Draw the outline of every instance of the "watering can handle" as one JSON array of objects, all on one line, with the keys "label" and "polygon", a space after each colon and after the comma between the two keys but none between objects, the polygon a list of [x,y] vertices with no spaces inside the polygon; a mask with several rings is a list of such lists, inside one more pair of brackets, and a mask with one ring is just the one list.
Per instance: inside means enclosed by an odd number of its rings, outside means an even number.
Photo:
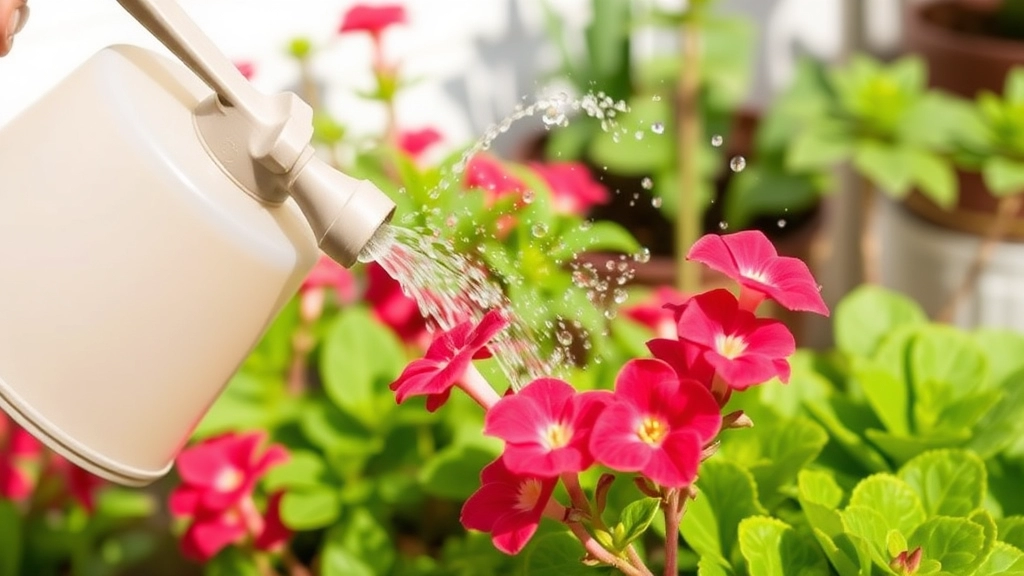
[{"label": "watering can handle", "polygon": [[184,11],[176,0],[117,0],[120,5],[214,91],[223,105],[236,107],[257,124],[264,124],[273,116],[273,112],[262,105],[265,100],[264,95],[258,93],[237,69],[219,50],[209,38]]}]

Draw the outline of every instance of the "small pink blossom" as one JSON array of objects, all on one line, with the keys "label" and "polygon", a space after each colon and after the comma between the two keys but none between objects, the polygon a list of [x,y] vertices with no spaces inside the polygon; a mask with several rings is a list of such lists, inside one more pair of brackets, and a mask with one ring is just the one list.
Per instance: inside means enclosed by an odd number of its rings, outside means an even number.
[{"label": "small pink blossom", "polygon": [[396,400],[401,403],[411,396],[427,395],[427,409],[433,412],[446,402],[453,386],[457,384],[467,387],[466,391],[478,401],[496,395],[493,390],[480,390],[475,387],[481,383],[474,379],[463,378],[473,359],[489,356],[486,346],[490,340],[508,324],[508,318],[499,310],[493,310],[484,315],[479,324],[475,326],[470,322],[461,323],[451,330],[438,335],[426,351],[425,356],[410,363],[389,387],[396,393]]},{"label": "small pink blossom", "polygon": [[551,189],[556,212],[573,215],[584,215],[593,206],[606,203],[611,199],[606,187],[594,179],[586,165],[579,162],[553,162],[548,164],[531,163],[530,167],[542,177]]},{"label": "small pink blossom", "polygon": [[806,264],[799,259],[779,256],[774,247],[764,234],[758,231],[745,231],[726,235],[709,234],[698,240],[691,248],[687,259],[703,263],[739,282],[741,286],[740,300],[744,309],[753,312],[765,297],[770,297],[787,309],[798,311],[808,311],[828,316],[829,312],[822,298],[817,284]]},{"label": "small pink blossom", "polygon": [[718,289],[693,297],[683,310],[679,320],[679,339],[702,348],[704,358],[715,370],[717,377],[721,378],[731,389],[742,390],[776,377],[785,382],[789,380],[790,368],[787,359],[795,350],[795,340],[785,325],[777,320],[758,318],[751,312],[741,308],[736,298],[725,289]]},{"label": "small pink blossom", "polygon": [[579,393],[568,383],[552,378],[542,378],[533,381],[516,394],[504,397],[488,411],[485,418],[484,434],[503,439],[506,443],[503,459],[512,472],[551,478],[563,473],[581,472],[593,464],[594,458],[589,449],[590,433],[610,394],[604,390]]},{"label": "small pink blossom", "polygon": [[248,61],[238,61],[234,63],[234,64],[244,78],[248,80],[252,79],[255,73],[255,66],[252,62]]},{"label": "small pink blossom", "polygon": [[461,515],[461,523],[466,528],[490,533],[495,547],[506,554],[518,554],[537,530],[541,517],[547,514],[560,520],[565,510],[551,498],[558,479],[538,477],[513,473],[506,465],[503,458],[499,458],[484,468],[481,474],[481,486],[464,504]]},{"label": "small pink blossom", "polygon": [[371,306],[376,317],[384,324],[392,329],[401,340],[407,344],[419,346],[424,344],[428,337],[425,320],[414,300],[404,294],[400,284],[395,280],[377,263],[371,263],[366,266],[367,280],[366,300]]},{"label": "small pink blossom", "polygon": [[434,145],[442,141],[442,135],[434,128],[427,127],[422,129],[416,130],[404,131],[399,135],[398,144],[400,149],[413,158],[418,158],[428,149]]},{"label": "small pink blossom", "polygon": [[406,20],[405,8],[400,5],[376,5],[356,4],[345,14],[339,29],[339,33],[358,32],[366,32],[375,38],[379,38],[386,29],[397,24],[404,24]]},{"label": "small pink blossom", "polygon": [[468,162],[465,173],[465,187],[469,189],[478,189],[486,191],[492,200],[507,194],[520,194],[527,189],[526,185],[520,180],[506,171],[502,164],[497,159],[485,154],[476,154]]},{"label": "small pink blossom", "polygon": [[678,311],[674,308],[686,302],[689,298],[670,286],[660,286],[654,290],[646,300],[622,309],[622,313],[628,317],[654,331],[656,336],[660,338],[672,338],[676,336]]},{"label": "small pink blossom", "polygon": [[313,321],[321,316],[328,288],[333,289],[338,304],[342,305],[354,302],[357,296],[355,279],[350,271],[325,255],[322,255],[315,266],[305,279],[299,289],[300,299],[300,311],[303,318],[307,321]]},{"label": "small pink blossom", "polygon": [[293,533],[283,524],[280,508],[284,493],[279,491],[271,495],[267,503],[266,512],[263,518],[263,526],[256,537],[254,545],[257,549],[267,551],[279,551],[290,539]]},{"label": "small pink blossom", "polygon": [[96,494],[107,483],[101,478],[96,476],[66,459],[53,453],[50,457],[50,467],[49,472],[61,479],[66,491],[65,495],[77,502],[89,513],[95,512]]},{"label": "small pink blossom", "polygon": [[183,554],[200,562],[210,559],[226,546],[249,539],[274,546],[282,536],[273,515],[278,513],[273,506],[279,506],[279,498],[272,497],[268,505],[268,519],[264,519],[256,508],[252,495],[255,484],[271,467],[285,461],[289,455],[282,446],[272,445],[261,451],[265,438],[265,433],[229,434],[206,440],[182,452],[175,463],[183,483],[171,492],[169,506],[173,516],[190,518],[189,525],[181,541]]},{"label": "small pink blossom", "polygon": [[5,414],[0,414],[0,498],[16,501],[26,500],[32,493],[34,489],[34,480],[27,470],[30,465],[38,462],[42,453],[42,445],[30,434]]},{"label": "small pink blossom", "polygon": [[695,381],[679,378],[672,368],[659,360],[637,359],[625,363],[616,380],[614,398],[595,425],[589,446],[598,461],[609,468],[625,472],[639,472],[662,486],[678,488],[692,484],[701,460],[703,447],[717,435],[721,427],[720,407],[708,390]]},{"label": "small pink blossom", "polygon": [[653,357],[670,365],[676,372],[679,378],[694,380],[710,390],[715,374],[715,367],[705,359],[704,350],[700,347],[687,342],[669,338],[656,338],[648,341],[646,345]]}]

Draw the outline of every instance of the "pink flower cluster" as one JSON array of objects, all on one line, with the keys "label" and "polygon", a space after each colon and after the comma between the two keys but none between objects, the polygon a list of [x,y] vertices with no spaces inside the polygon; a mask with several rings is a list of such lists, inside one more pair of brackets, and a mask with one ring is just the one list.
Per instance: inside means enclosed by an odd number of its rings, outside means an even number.
[{"label": "pink flower cluster", "polygon": [[486,409],[484,433],[504,440],[502,455],[481,472],[482,487],[466,501],[461,518],[467,528],[490,532],[496,548],[514,555],[531,539],[543,515],[564,522],[571,512],[551,498],[559,478],[571,477],[597,464],[622,473],[636,473],[663,489],[679,489],[692,485],[707,451],[723,427],[722,409],[732,393],[777,377],[785,383],[789,375],[788,357],[795,351],[794,337],[780,321],[756,317],[755,308],[768,297],[791,309],[828,313],[808,268],[799,260],[779,257],[765,236],[757,231],[722,236],[706,236],[696,243],[688,256],[730,276],[740,284],[740,298],[725,290],[713,290],[690,298],[664,302],[674,325],[647,344],[655,358],[630,360],[620,369],[613,391],[576,391],[569,383],[553,378],[541,378],[501,398],[472,370],[470,361],[505,324],[504,316],[492,311],[475,327],[468,323],[437,337],[424,359],[413,361],[391,386],[400,403],[412,395],[427,395],[429,408],[436,411],[456,385],[468,393]]},{"label": "pink flower cluster", "polygon": [[[70,501],[76,502],[90,513],[95,510],[96,494],[105,483],[102,479],[88,472],[55,453],[46,450],[41,443],[6,415],[0,415],[0,498],[22,503],[35,498],[37,503],[49,508],[59,507]],[[52,483],[57,489],[38,489],[45,483]],[[46,499],[41,502],[37,501],[41,497]]]},{"label": "pink flower cluster", "polygon": [[288,454],[282,446],[274,445],[261,449],[266,439],[263,433],[229,434],[206,440],[182,452],[175,461],[182,483],[170,494],[169,507],[173,516],[188,518],[189,524],[181,540],[182,551],[187,557],[201,561],[209,560],[228,545],[249,542],[257,550],[276,550],[286,543],[291,534],[281,521],[280,512],[281,492],[270,495],[263,514],[258,511],[253,495],[257,481],[272,467],[287,460]]}]

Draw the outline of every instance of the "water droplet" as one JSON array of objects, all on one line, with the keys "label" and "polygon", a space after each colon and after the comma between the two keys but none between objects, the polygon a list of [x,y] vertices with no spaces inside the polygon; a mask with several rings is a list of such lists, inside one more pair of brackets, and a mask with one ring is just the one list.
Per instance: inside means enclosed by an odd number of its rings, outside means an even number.
[{"label": "water droplet", "polygon": [[720,147],[723,143],[724,142],[724,138],[720,135],[717,134],[712,136],[711,141],[712,146],[716,147]]},{"label": "water droplet", "polygon": [[573,340],[573,336],[570,332],[562,330],[562,331],[557,332],[557,339],[560,344],[564,346],[568,346],[572,344]]},{"label": "water droplet", "polygon": [[634,134],[635,139],[639,141],[640,140],[642,140],[644,136],[644,132],[639,130],[637,130]]},{"label": "water droplet", "polygon": [[652,101],[658,102],[659,101],[662,99],[660,95],[655,95],[653,96],[652,97]]},{"label": "water droplet", "polygon": [[455,226],[458,222],[458,221],[456,217],[457,216],[451,215],[447,217],[445,221],[445,225],[450,228]]},{"label": "water droplet", "polygon": [[589,230],[593,225],[593,220],[588,219],[581,221],[579,228],[584,231]]},{"label": "water droplet", "polygon": [[817,287],[816,287],[818,292],[821,292],[823,289],[823,285],[819,284],[818,283]]},{"label": "water droplet", "polygon": [[659,122],[656,122],[651,125],[651,131],[656,134],[663,134],[665,128],[663,123]]},{"label": "water droplet", "polygon": [[720,222],[719,223],[719,228],[722,230],[727,230],[729,226],[727,222],[722,221]]},{"label": "water droplet", "polygon": [[562,125],[566,119],[565,115],[558,106],[551,105],[547,108],[542,116],[542,122],[548,127]]},{"label": "water droplet", "polygon": [[614,261],[610,260],[606,262],[605,266],[608,271],[614,271],[616,265]]},{"label": "water droplet", "polygon": [[739,172],[743,171],[746,166],[746,159],[742,156],[734,156],[730,161],[730,167],[733,172]]},{"label": "water droplet", "polygon": [[545,236],[548,232],[548,227],[545,223],[538,222],[533,225],[531,229],[532,235],[537,238],[541,238]]},{"label": "water droplet", "polygon": [[530,190],[524,190],[521,197],[524,204],[530,204],[535,200],[535,195],[534,191]]},{"label": "water droplet", "polygon": [[651,255],[649,248],[643,247],[639,252],[634,255],[634,261],[641,263],[645,263],[650,261]]},{"label": "water droplet", "polygon": [[641,182],[642,187],[646,190],[651,190],[653,187],[653,182],[651,178],[649,177],[644,177]]},{"label": "water droplet", "polygon": [[661,197],[653,197],[651,203],[654,208],[661,208],[663,203],[663,201]]},{"label": "water droplet", "polygon": [[622,304],[627,300],[628,296],[627,292],[624,289],[616,288],[613,294],[614,301],[618,304]]},{"label": "water droplet", "polygon": [[787,223],[785,219],[779,219],[777,223],[777,224],[779,228],[783,228],[785,227]]},{"label": "water droplet", "polygon": [[615,318],[617,314],[616,310],[609,308],[604,311],[604,315],[606,319],[611,320]]}]

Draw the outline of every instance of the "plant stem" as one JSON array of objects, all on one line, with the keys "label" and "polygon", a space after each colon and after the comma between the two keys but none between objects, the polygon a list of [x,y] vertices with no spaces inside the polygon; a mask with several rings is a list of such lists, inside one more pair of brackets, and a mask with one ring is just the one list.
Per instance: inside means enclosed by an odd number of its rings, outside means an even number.
[{"label": "plant stem", "polygon": [[665,576],[678,576],[678,550],[679,530],[682,514],[682,508],[680,504],[680,489],[669,489],[663,501],[666,534],[665,541],[665,567],[664,572]]},{"label": "plant stem", "polygon": [[1014,219],[1024,204],[1024,192],[1004,197],[998,201],[996,219],[984,238],[979,244],[971,263],[961,283],[942,307],[936,317],[937,322],[951,323],[957,310],[975,289],[980,276],[991,259],[998,243],[1005,237]]},{"label": "plant stem", "polygon": [[[574,473],[564,473],[560,477],[566,489],[574,508],[583,512],[589,517],[591,516],[591,509],[590,504],[580,484],[578,475]],[[603,523],[600,518],[591,518],[591,521],[595,523],[598,527],[603,528]]]},{"label": "plant stem", "polygon": [[486,410],[488,410],[502,398],[498,394],[484,377],[471,362],[469,366],[465,371],[462,378],[457,385],[465,391],[469,396]]},{"label": "plant stem", "polygon": [[309,356],[313,346],[312,327],[304,321],[298,328],[292,338],[293,354],[288,376],[287,387],[288,392],[295,397],[303,394],[307,387],[307,375]]},{"label": "plant stem", "polygon": [[625,560],[611,553],[595,540],[581,523],[577,522],[566,523],[570,529],[587,551],[589,555],[603,563],[611,566],[623,573],[629,576],[651,576],[651,573],[645,569],[641,570]]},{"label": "plant stem", "polygon": [[881,280],[879,249],[878,241],[875,229],[877,196],[876,188],[864,176],[855,176],[859,186],[861,206],[860,248],[861,252],[861,264],[864,283],[879,284]]},{"label": "plant stem", "polygon": [[691,7],[680,28],[681,40],[681,71],[678,87],[678,152],[680,199],[676,220],[677,287],[682,293],[690,295],[698,292],[700,285],[700,270],[696,265],[685,260],[685,254],[698,238],[702,230],[702,214],[699,203],[700,176],[698,162],[702,131],[699,104],[700,90],[701,38],[695,8]]}]

